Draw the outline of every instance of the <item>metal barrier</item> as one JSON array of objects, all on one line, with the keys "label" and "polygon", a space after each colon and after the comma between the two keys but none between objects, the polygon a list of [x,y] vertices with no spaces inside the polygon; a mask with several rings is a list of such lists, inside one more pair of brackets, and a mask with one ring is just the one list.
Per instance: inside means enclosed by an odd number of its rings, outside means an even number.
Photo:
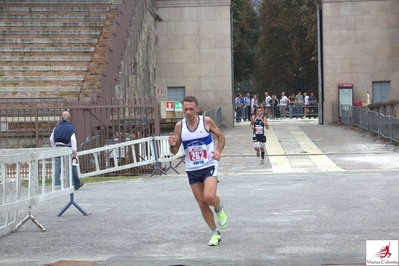
[{"label": "metal barrier", "polygon": [[[32,206],[39,203],[59,197],[70,194],[70,201],[56,216],[61,216],[72,204],[85,215],[89,215],[74,201],[74,188],[72,180],[72,167],[71,148],[40,148],[38,149],[0,149],[0,159],[0,237],[8,233],[17,231],[21,226],[29,220],[33,221],[42,231],[46,230],[32,215]],[[80,167],[76,167],[80,178],[99,175],[145,165],[156,165],[153,175],[159,170],[165,175],[171,169],[178,173],[177,168],[184,160],[184,150],[182,144],[177,154],[173,155],[169,149],[168,136],[155,136],[149,137],[78,152],[79,159],[86,157],[92,164],[92,171],[81,174]],[[61,156],[61,173],[60,177],[61,187],[55,187],[55,159]],[[117,153],[121,153],[122,150],[131,157],[131,163],[119,164]],[[18,213],[19,209],[26,209],[29,214],[17,225]],[[111,160],[107,167],[101,167],[100,161]],[[49,177],[53,180],[51,186],[46,186],[46,181]],[[169,164],[165,170],[158,166],[162,164]],[[29,181],[26,189],[22,184],[25,180]],[[173,167],[173,160],[181,160]],[[51,172],[47,171],[51,165]]]},{"label": "metal barrier", "polygon": [[[83,174],[80,169],[78,166],[78,172],[80,177],[86,177],[95,176],[132,168],[156,163],[156,159],[153,148],[153,136],[140,139],[109,145],[102,147],[78,152],[79,161],[84,160],[90,162],[90,167],[86,167]],[[121,163],[121,158],[126,159],[128,157],[128,162]],[[123,151],[124,156],[122,158],[121,155]],[[106,163],[100,163],[106,161]]]},{"label": "metal barrier", "polygon": [[[399,143],[399,118],[391,116],[391,140],[396,142]],[[395,152],[396,150],[396,146],[394,150]]]},{"label": "metal barrier", "polygon": [[378,134],[380,134],[379,117],[379,113],[378,113],[374,111],[370,111],[369,113],[368,111],[368,130],[373,133]]},{"label": "metal barrier", "polygon": [[[294,119],[292,118],[300,119],[307,118],[309,119],[318,117],[319,109],[319,103],[317,102],[313,102],[310,104],[306,105],[302,105],[288,104],[285,106],[279,105],[275,107],[271,106],[269,107],[270,113],[269,115],[266,105],[262,104],[263,111],[263,115],[267,117],[269,119],[278,119],[285,118]],[[283,106],[284,108],[284,114],[283,111]]]},{"label": "metal barrier", "polygon": [[366,109],[360,108],[356,108],[354,109],[359,111],[359,125],[363,130],[368,131],[370,130],[369,125],[369,118],[368,111]]},{"label": "metal barrier", "polygon": [[[378,136],[373,140],[384,138],[390,141],[387,145],[395,145],[399,144],[399,119],[395,117],[385,115],[376,111],[371,111],[365,108],[355,107],[347,105],[334,104],[332,105],[333,117],[332,121],[341,124],[345,124],[349,127],[350,126],[355,126],[365,130],[366,131],[362,136],[373,133]],[[396,148],[393,150],[396,151]]]},{"label": "metal barrier", "polygon": [[[180,163],[184,162],[184,154],[185,156],[183,145],[181,145],[179,150],[177,154],[173,154],[170,152],[168,140],[168,136],[157,136],[153,137],[153,148],[156,159],[156,168],[151,175],[152,176],[155,174],[157,170],[167,175],[167,171],[171,169],[174,170],[178,175],[179,173],[176,168],[180,165]],[[176,159],[180,159],[180,162],[175,166],[173,166],[173,160],[175,160]],[[164,171],[160,165],[161,164],[169,164],[167,167],[165,166],[166,169]]]},{"label": "metal barrier", "polygon": [[[24,224],[30,220],[42,231],[46,230],[32,215],[32,209],[33,205],[56,198],[70,194],[70,201],[57,216],[60,216],[72,204],[80,210],[84,215],[88,215],[76,203],[73,199],[74,186],[72,180],[72,170],[71,149],[67,148],[40,148],[36,149],[33,148],[29,149],[4,149],[0,150],[0,159],[1,157],[0,170],[0,237],[11,232],[15,232]],[[61,184],[60,188],[55,186],[55,159],[61,156],[61,174],[60,176]],[[27,210],[27,215],[22,221],[17,224],[19,210]],[[52,182],[51,186],[46,186],[46,179],[52,178]],[[48,165],[52,165],[52,173],[46,171]],[[27,187],[22,184],[27,182]]]},{"label": "metal barrier", "polygon": [[390,116],[386,116],[382,114],[379,114],[378,118],[379,122],[379,138],[380,136],[384,138],[390,139],[390,140],[392,144],[392,139],[390,138],[391,134],[391,121]]},{"label": "metal barrier", "polygon": [[[82,178],[101,175],[136,167],[148,165],[155,165],[155,168],[150,176],[153,176],[158,170],[165,175],[171,169],[178,173],[176,169],[181,162],[181,161],[175,166],[172,165],[172,161],[182,157],[185,154],[182,146],[177,154],[173,155],[169,150],[169,145],[167,140],[168,136],[152,136],[154,137],[149,137],[106,146],[89,150],[81,151],[78,152],[79,161],[83,159],[91,163],[90,171],[85,167],[86,172],[83,174],[78,166],[78,175]],[[122,153],[124,154],[123,158],[129,158],[128,161],[123,164],[119,162]],[[165,170],[159,165],[163,163],[169,163],[169,166]],[[105,160],[109,163],[104,164],[99,163]]]},{"label": "metal barrier", "polygon": [[221,126],[222,120],[221,107],[219,107],[215,109],[211,109],[204,112],[203,116],[207,116],[213,119],[213,120],[219,128],[220,124]]}]

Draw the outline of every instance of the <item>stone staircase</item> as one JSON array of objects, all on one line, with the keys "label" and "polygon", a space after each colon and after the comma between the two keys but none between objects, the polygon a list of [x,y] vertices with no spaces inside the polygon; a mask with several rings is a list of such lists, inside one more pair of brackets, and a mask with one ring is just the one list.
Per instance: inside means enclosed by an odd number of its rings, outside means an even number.
[{"label": "stone staircase", "polygon": [[61,104],[67,101],[88,100],[95,92],[101,88],[101,70],[105,64],[107,47],[110,41],[116,13],[116,6],[112,5],[112,0],[0,0],[0,104],[8,103],[14,99],[18,102],[24,102],[25,106],[31,104],[37,105],[39,101],[45,105],[53,105]]}]

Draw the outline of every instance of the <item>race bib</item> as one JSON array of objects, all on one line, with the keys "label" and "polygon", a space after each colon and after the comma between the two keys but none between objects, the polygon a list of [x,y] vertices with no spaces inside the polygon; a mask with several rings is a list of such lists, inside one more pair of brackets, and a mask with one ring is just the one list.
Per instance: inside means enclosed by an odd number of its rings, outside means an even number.
[{"label": "race bib", "polygon": [[202,145],[198,146],[194,146],[188,147],[188,151],[190,162],[190,163],[194,165],[203,164],[208,160],[208,156],[206,148],[206,145]]},{"label": "race bib", "polygon": [[263,127],[262,126],[256,125],[255,130],[255,134],[263,134]]}]

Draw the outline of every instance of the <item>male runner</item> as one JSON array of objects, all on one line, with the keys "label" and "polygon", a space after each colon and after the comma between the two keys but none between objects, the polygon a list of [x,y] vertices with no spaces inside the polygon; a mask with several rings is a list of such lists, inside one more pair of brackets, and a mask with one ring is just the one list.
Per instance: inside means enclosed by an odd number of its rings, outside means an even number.
[{"label": "male runner", "polygon": [[[198,115],[199,108],[197,99],[192,96],[187,96],[182,103],[183,107],[184,119],[175,125],[174,133],[171,133],[168,139],[170,150],[174,155],[179,151],[180,145],[184,145],[186,169],[188,180],[195,198],[200,208],[204,220],[212,231],[212,236],[207,245],[216,247],[221,240],[221,236],[218,228],[215,223],[214,214],[210,207],[212,206],[216,214],[219,226],[223,230],[227,225],[227,217],[223,208],[220,202],[220,198],[216,195],[218,179],[218,162],[225,144],[225,137],[215,123],[211,118]],[[217,146],[215,150],[212,135],[212,134],[217,138]]]},{"label": "male runner", "polygon": [[256,114],[256,116],[251,118],[251,121],[250,126],[253,130],[253,141],[254,149],[256,152],[257,157],[261,156],[261,164],[264,164],[265,147],[266,139],[265,132],[264,128],[269,129],[269,126],[267,118],[263,116],[262,108],[261,107],[257,107]]}]

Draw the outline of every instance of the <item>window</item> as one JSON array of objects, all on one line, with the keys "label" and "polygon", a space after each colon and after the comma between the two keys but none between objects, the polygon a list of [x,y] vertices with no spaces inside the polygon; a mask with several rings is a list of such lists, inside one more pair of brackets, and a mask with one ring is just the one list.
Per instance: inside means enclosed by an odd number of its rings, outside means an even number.
[{"label": "window", "polygon": [[168,87],[167,89],[168,97],[168,101],[182,101],[185,97],[185,88],[183,87]]},{"label": "window", "polygon": [[390,82],[373,82],[372,101],[374,103],[390,100],[391,98],[391,93]]}]

